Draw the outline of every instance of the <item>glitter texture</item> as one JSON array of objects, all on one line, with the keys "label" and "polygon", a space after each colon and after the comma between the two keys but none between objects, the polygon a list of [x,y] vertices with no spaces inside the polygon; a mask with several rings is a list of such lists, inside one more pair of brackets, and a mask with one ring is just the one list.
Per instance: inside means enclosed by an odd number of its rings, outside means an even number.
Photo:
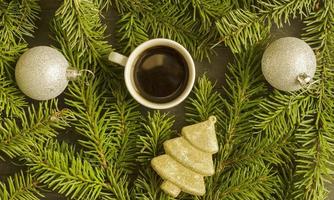
[{"label": "glitter texture", "polygon": [[287,91],[294,91],[300,89],[302,86],[298,80],[298,76],[303,73],[313,79],[316,69],[316,58],[313,51],[309,45],[302,40],[292,37],[284,37],[286,38],[281,38],[273,42],[265,51],[262,58],[262,70],[263,74],[268,82],[274,87],[280,90]]},{"label": "glitter texture", "polygon": [[56,97],[64,91],[67,86],[68,82],[66,75],[66,71],[69,65],[67,61],[63,55],[58,51],[50,47],[44,46],[38,46],[30,49],[23,54],[19,59],[16,65],[15,72],[16,81],[18,86],[22,92],[31,98],[37,100],[46,100],[51,99]]},{"label": "glitter texture", "polygon": [[[212,154],[218,152],[218,145],[214,125],[216,121],[216,117],[211,116],[208,120],[200,123],[184,127],[182,130],[182,137],[175,138],[164,142],[164,147],[166,154],[154,158],[151,162],[153,169],[165,180],[161,187],[161,189],[171,196],[176,197],[181,191],[195,195],[205,195],[205,189],[204,176],[209,176],[214,174],[214,167],[212,159]],[[188,139],[184,138],[188,135]]]}]

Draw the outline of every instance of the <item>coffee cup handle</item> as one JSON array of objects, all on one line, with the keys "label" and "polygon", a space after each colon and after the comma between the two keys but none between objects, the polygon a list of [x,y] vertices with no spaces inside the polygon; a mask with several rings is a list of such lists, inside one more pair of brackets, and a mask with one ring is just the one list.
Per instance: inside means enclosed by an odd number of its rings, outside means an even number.
[{"label": "coffee cup handle", "polygon": [[114,63],[118,64],[122,66],[126,66],[127,60],[128,62],[128,57],[125,56],[119,53],[115,52],[111,52],[108,57],[109,61],[113,62]]}]

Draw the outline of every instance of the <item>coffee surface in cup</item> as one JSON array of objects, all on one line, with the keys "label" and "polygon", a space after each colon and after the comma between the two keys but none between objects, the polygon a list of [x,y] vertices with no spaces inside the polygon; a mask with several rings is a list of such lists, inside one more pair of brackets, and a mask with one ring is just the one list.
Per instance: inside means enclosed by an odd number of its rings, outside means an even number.
[{"label": "coffee surface in cup", "polygon": [[187,63],[182,55],[176,50],[170,47],[164,46],[156,46],[158,47],[153,47],[146,50],[140,55],[136,63],[134,70],[134,81],[136,85],[138,92],[145,98],[150,101],[154,102],[163,103],[168,102],[178,97],[182,93],[185,88],[187,84],[188,78],[188,68]]}]

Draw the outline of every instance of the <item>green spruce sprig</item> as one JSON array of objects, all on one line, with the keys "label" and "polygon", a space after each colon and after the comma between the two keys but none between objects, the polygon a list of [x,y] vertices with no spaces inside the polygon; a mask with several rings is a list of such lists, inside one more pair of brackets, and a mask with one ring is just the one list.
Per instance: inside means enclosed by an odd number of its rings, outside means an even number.
[{"label": "green spruce sprig", "polygon": [[97,199],[102,189],[108,189],[109,187],[104,181],[104,175],[100,168],[95,168],[87,161],[82,159],[82,153],[76,153],[73,148],[65,143],[60,144],[54,140],[49,140],[44,143],[39,143],[30,151],[25,152],[25,159],[29,168],[29,169],[38,182],[46,185],[53,190],[57,191],[61,194],[64,194],[72,198]]},{"label": "green spruce sprig", "polygon": [[230,48],[233,53],[239,53],[241,49],[246,48],[250,48],[263,39],[270,31],[270,27],[263,23],[263,21],[258,14],[247,10],[241,9],[235,9],[231,10],[221,17],[221,19],[216,22],[216,28],[219,33],[221,38],[219,42],[224,42],[224,44]]},{"label": "green spruce sprig", "polygon": [[[138,136],[142,131],[142,116],[139,110],[139,104],[135,100],[131,98],[126,89],[124,83],[124,79],[117,79],[111,82],[106,88],[111,91],[110,96],[108,94],[106,98],[114,98],[114,101],[110,102],[111,116],[110,125],[112,141],[111,141],[115,149],[113,157],[113,161],[116,168],[120,168],[132,175],[136,173],[137,169],[137,165],[136,161],[138,154],[138,150],[136,146]],[[124,84],[120,84],[121,81]],[[110,105],[106,105],[107,107]]]},{"label": "green spruce sprig", "polygon": [[26,107],[27,103],[24,97],[20,91],[19,91],[11,80],[6,80],[6,78],[1,76],[0,77],[0,113],[3,112],[3,116],[6,116],[10,118],[22,116],[24,113],[24,109],[22,108]]},{"label": "green spruce sprig", "polygon": [[[116,3],[116,7],[122,15],[122,17],[119,23],[119,37],[123,43],[122,48],[124,52],[128,52],[144,41],[150,38],[164,37],[178,41],[183,45],[197,58],[202,59],[212,54],[212,47],[215,43],[213,38],[218,36],[217,32],[211,30],[212,23],[209,19],[213,21],[217,14],[219,14],[214,12],[218,10],[222,12],[230,7],[229,4],[219,4],[218,1],[212,0],[202,6],[199,6],[200,3],[194,1],[191,5],[189,2],[175,1],[158,1],[152,2],[144,1],[140,3],[137,1],[133,1],[126,3]],[[205,24],[204,30],[200,22]]]},{"label": "green spruce sprig", "polygon": [[39,198],[44,196],[37,190],[37,183],[30,174],[26,174],[22,171],[19,172],[12,176],[7,178],[5,183],[1,182],[0,183],[0,196],[2,200],[28,200],[26,199],[33,200],[39,200]]},{"label": "green spruce sprig", "polygon": [[[128,174],[132,174],[135,168],[134,162],[136,159],[136,133],[140,131],[140,125],[141,117],[137,110],[138,106],[129,96],[125,89],[124,84],[118,84],[123,80],[116,76],[115,68],[109,66],[105,59],[107,54],[112,50],[104,35],[105,27],[100,20],[98,5],[90,1],[65,1],[56,13],[53,28],[56,35],[56,39],[65,55],[69,60],[72,66],[81,69],[92,70],[95,74],[94,78],[84,75],[78,79],[80,79],[69,86],[65,102],[74,113],[75,118],[71,123],[77,133],[85,137],[77,142],[83,147],[83,162],[89,159],[88,165],[98,169],[102,172],[101,176],[104,180],[104,185],[86,189],[91,192],[87,194],[89,198],[115,199],[130,199],[128,190],[129,184]],[[73,190],[69,190],[65,195],[70,196],[77,195]],[[81,175],[79,171],[74,175]],[[76,29],[67,24],[72,24]],[[54,177],[53,181],[56,181],[56,177]],[[61,189],[57,192],[63,192]],[[61,183],[55,182],[56,185]]]},{"label": "green spruce sprig", "polygon": [[107,40],[105,35],[106,25],[102,24],[100,17],[100,11],[98,5],[88,0],[81,1],[65,0],[63,4],[57,10],[53,21],[52,28],[55,34],[55,39],[59,44],[62,52],[68,60],[72,67],[78,69],[90,69],[95,73],[98,69],[102,68],[108,71],[105,63],[106,55],[110,53],[112,49]]},{"label": "green spruce sprig", "polygon": [[31,36],[35,28],[34,21],[38,19],[38,15],[40,8],[36,0],[15,0],[11,1],[0,1],[0,73],[1,88],[0,91],[0,114],[4,117],[20,117],[23,113],[23,109],[26,105],[24,96],[19,91],[15,85],[14,78],[14,65],[19,56],[27,46],[27,44],[24,39],[24,36]]},{"label": "green spruce sprig", "polygon": [[268,19],[267,23],[271,23],[271,19],[278,27],[283,27],[284,24],[289,23],[290,23],[291,18],[293,19],[297,17],[303,18],[305,17],[314,10],[316,5],[319,1],[315,0],[284,0],[280,1],[272,0],[262,0],[257,2],[258,4],[259,11],[258,12],[266,18]]},{"label": "green spruce sprig", "polygon": [[173,129],[174,119],[173,117],[166,114],[163,114],[158,111],[153,112],[155,113],[149,113],[143,124],[144,129],[142,134],[138,137],[137,147],[139,151],[138,155],[137,162],[140,167],[138,171],[138,176],[135,181],[134,186],[133,198],[140,199],[159,199],[163,200],[172,199],[172,198],[165,194],[160,188],[162,181],[160,177],[155,173],[151,167],[150,162],[154,157],[159,155],[163,153],[163,142],[167,140],[176,135]]},{"label": "green spruce sprig", "polygon": [[138,16],[140,14],[132,12],[131,12],[124,14],[118,22],[118,26],[117,24],[119,35],[120,46],[122,46],[122,51],[127,53],[134,49],[139,45],[149,39],[149,37],[144,25],[144,23],[140,20]]},{"label": "green spruce sprig", "polygon": [[[101,22],[99,18],[99,12],[98,5],[90,1],[83,1],[81,2],[68,0],[64,2],[60,8],[56,11],[53,27],[57,40],[63,52],[68,59],[72,66],[78,69],[89,69],[96,73],[100,70],[101,65],[106,66],[103,60],[103,56],[112,50],[105,40],[104,32],[106,28]],[[106,170],[110,164],[112,155],[112,150],[113,146],[110,142],[110,137],[106,134],[108,131],[108,123],[110,120],[110,111],[103,110],[106,102],[102,98],[103,93],[97,88],[101,85],[101,81],[97,75],[96,80],[91,77],[86,77],[84,74],[81,81],[75,82],[69,86],[69,98],[65,100],[67,105],[74,111],[75,120],[72,125],[76,128],[76,132],[84,136],[89,140],[82,140],[78,142],[87,149],[87,155],[97,162]]]},{"label": "green spruce sprig", "polygon": [[18,42],[24,41],[24,36],[33,36],[32,33],[36,27],[35,28],[34,20],[38,19],[38,15],[40,8],[37,0],[15,0],[7,2],[2,0],[0,3],[0,19],[1,17],[0,24],[1,27],[0,32],[0,41],[5,42],[7,46],[9,44],[13,45],[18,44]]},{"label": "green spruce sprig", "polygon": [[333,170],[333,164],[331,161],[333,154],[334,142],[332,138],[334,134],[333,123],[333,103],[332,99],[334,92],[333,83],[334,85],[333,72],[334,61],[332,57],[334,49],[334,30],[333,26],[334,22],[333,18],[334,14],[334,3],[331,1],[324,1],[319,10],[311,13],[305,21],[306,24],[304,37],[307,42],[314,47],[317,57],[317,71],[314,79],[316,82],[313,90],[311,94],[313,101],[308,104],[310,108],[306,114],[305,119],[296,133],[296,139],[299,147],[296,151],[297,158],[294,187],[296,188],[293,194],[295,198],[314,199],[324,199],[328,196],[328,191],[325,186],[332,181]]},{"label": "green spruce sprig", "polygon": [[[185,108],[186,110],[186,118],[189,123],[197,123],[203,121],[207,119],[212,115],[218,114],[217,113],[221,105],[221,103],[220,99],[221,95],[217,92],[215,88],[215,84],[212,84],[212,83],[206,75],[204,75],[204,76],[198,79],[197,84],[193,91],[193,95],[188,98],[188,103]],[[218,119],[218,123],[220,122]]]},{"label": "green spruce sprig", "polygon": [[36,142],[42,142],[46,141],[50,138],[55,137],[58,133],[57,129],[63,129],[68,126],[67,119],[72,114],[66,109],[59,110],[58,108],[56,99],[42,103],[40,103],[36,106],[32,105],[33,106],[28,107],[27,112],[20,116],[20,118],[14,118],[15,120],[11,118],[5,118],[1,121],[0,126],[1,133],[0,138],[0,151],[4,153],[11,158],[14,158],[18,156],[23,157],[25,156],[24,152],[34,146]]},{"label": "green spruce sprig", "polygon": [[278,27],[282,27],[284,23],[289,23],[290,18],[304,17],[313,11],[320,4],[315,0],[304,0],[282,1],[268,0],[254,1],[250,0],[246,1],[234,1],[202,0],[184,1],[172,0],[170,1],[115,1],[115,7],[122,16],[119,25],[119,37],[122,42],[122,48],[124,52],[128,52],[149,38],[164,37],[176,40],[186,47],[194,57],[200,60],[204,58],[210,58],[214,51],[214,47],[219,44],[223,44],[227,46],[235,53],[240,53],[241,49],[250,47],[262,39],[270,30],[272,20]]},{"label": "green spruce sprig", "polygon": [[85,137],[85,139],[79,140],[78,143],[86,149],[86,154],[92,161],[106,169],[110,166],[113,156],[114,156],[112,152],[114,152],[116,148],[113,144],[111,140],[110,130],[111,116],[111,110],[103,110],[106,106],[106,102],[102,99],[103,92],[96,88],[102,87],[100,82],[98,78],[97,81],[90,81],[88,86],[82,83],[72,83],[68,90],[68,96],[72,97],[69,99],[65,99],[66,104],[73,110],[74,116],[73,122],[71,123],[74,128],[75,126],[75,132]]}]

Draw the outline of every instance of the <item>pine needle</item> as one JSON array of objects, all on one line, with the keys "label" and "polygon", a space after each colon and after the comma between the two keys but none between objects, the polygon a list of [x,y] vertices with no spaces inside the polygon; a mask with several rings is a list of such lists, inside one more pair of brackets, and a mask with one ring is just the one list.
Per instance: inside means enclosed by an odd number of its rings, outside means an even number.
[{"label": "pine needle", "polygon": [[7,178],[5,182],[0,182],[0,199],[5,200],[39,200],[39,198],[44,196],[37,190],[37,183],[30,174],[25,174],[21,171],[13,176]]}]

